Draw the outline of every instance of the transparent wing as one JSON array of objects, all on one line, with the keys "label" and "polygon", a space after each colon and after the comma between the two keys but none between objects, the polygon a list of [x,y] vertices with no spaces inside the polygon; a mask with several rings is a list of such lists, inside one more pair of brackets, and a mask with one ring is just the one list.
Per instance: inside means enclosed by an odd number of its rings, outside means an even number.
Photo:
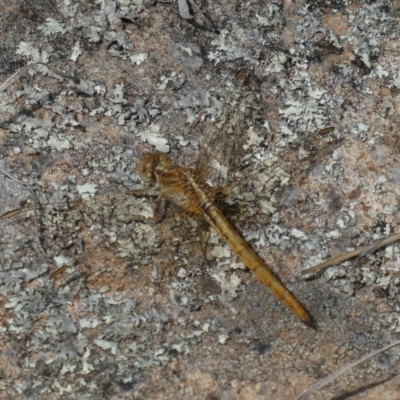
[{"label": "transparent wing", "polygon": [[243,158],[246,150],[246,143],[250,141],[249,133],[254,117],[253,112],[257,99],[241,75],[230,87],[227,91],[222,114],[221,114],[218,122],[214,123],[211,129],[204,133],[200,145],[199,157],[195,165],[195,170],[198,176],[212,181],[218,185],[222,185],[228,181],[231,174],[237,169]]},{"label": "transparent wing", "polygon": [[[328,135],[325,140],[324,135],[330,133],[334,128],[329,127],[318,132],[309,138],[299,139],[297,143],[287,144],[287,148],[274,148],[273,138],[266,126],[261,99],[257,98],[255,87],[258,83],[255,76],[246,69],[241,69],[236,75],[233,83],[229,82],[227,93],[224,102],[223,110],[218,121],[213,124],[208,131],[203,132],[200,144],[199,156],[195,165],[195,169],[197,176],[212,182],[218,186],[239,186],[243,179],[251,179],[252,175],[258,175],[261,170],[266,171],[266,167],[271,168],[273,158],[282,165],[291,163],[299,174],[299,166],[302,171],[305,169],[306,159],[314,160],[318,154],[324,156],[320,141],[325,142],[330,146],[332,141]],[[247,170],[239,178],[237,173],[243,169]]]}]

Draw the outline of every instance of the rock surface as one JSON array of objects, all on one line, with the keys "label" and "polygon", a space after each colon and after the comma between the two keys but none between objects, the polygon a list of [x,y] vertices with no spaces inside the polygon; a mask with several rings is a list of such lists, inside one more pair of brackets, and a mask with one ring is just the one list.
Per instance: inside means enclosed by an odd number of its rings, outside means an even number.
[{"label": "rock surface", "polygon": [[[391,246],[365,258],[330,268],[310,281],[301,279],[301,270],[332,256],[380,239],[398,231],[399,155],[397,130],[400,82],[399,59],[400,49],[399,2],[306,1],[262,2],[198,2],[207,17],[182,18],[177,2],[97,0],[93,2],[33,0],[0,3],[0,82],[32,62],[46,63],[67,75],[63,77],[40,64],[30,69],[0,94],[0,167],[20,182],[0,174],[1,213],[19,208],[24,200],[29,201],[20,215],[1,221],[0,240],[0,329],[1,399],[198,399],[217,400],[295,399],[304,389],[344,365],[399,338],[399,269],[398,246]],[[230,131],[231,141],[222,142],[225,149],[241,148],[232,193],[232,218],[244,236],[314,316],[318,331],[304,326],[247,271],[219,238],[212,234],[207,239],[208,264],[204,262],[194,221],[170,209],[158,225],[145,220],[152,217],[152,199],[129,196],[120,182],[133,189],[141,186],[135,169],[141,154],[155,149],[168,152],[177,163],[191,166],[207,136]],[[397,371],[400,351],[396,348],[363,364],[309,398],[399,399],[399,378],[391,376]],[[64,274],[51,281],[48,276],[61,265],[69,265]],[[332,126],[335,131],[317,135],[318,130]],[[36,214],[31,210],[37,204],[43,205]]]}]

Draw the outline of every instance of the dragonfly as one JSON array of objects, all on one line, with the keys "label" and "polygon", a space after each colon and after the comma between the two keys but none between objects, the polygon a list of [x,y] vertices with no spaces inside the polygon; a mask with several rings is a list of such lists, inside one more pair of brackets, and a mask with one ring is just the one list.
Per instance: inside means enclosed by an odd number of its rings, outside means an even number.
[{"label": "dragonfly", "polygon": [[[281,302],[298,318],[309,327],[315,328],[315,321],[307,309],[285,286],[271,270],[260,256],[256,253],[224,215],[217,203],[222,194],[226,191],[219,185],[213,186],[208,183],[208,173],[211,169],[207,164],[219,154],[222,160],[227,153],[228,164],[232,162],[235,145],[228,141],[238,139],[234,136],[220,134],[221,138],[217,135],[211,138],[202,150],[194,168],[177,165],[173,164],[169,155],[160,151],[144,154],[139,161],[137,168],[138,175],[143,182],[152,186],[152,188],[129,191],[133,196],[144,195],[148,192],[154,194],[154,190],[158,193],[157,208],[161,200],[166,199],[173,203],[186,214],[196,220],[199,226],[204,223],[210,226],[225,242],[240,259],[271,292]],[[241,69],[236,75],[237,80],[247,83],[251,78],[245,69]],[[245,104],[241,103],[235,110],[243,113],[242,118],[246,118]],[[333,131],[334,127],[328,127],[318,131],[318,135],[324,135]],[[232,124],[238,129],[240,115],[235,122],[236,115]],[[204,256],[203,243],[201,243]]]},{"label": "dragonfly", "polygon": [[[168,199],[185,212],[197,220],[203,220],[217,232],[242,261],[271,292],[280,301],[297,317],[303,322],[311,327],[315,325],[310,313],[301,303],[283,284],[272,272],[261,257],[257,255],[227,219],[215,203],[215,198],[221,191],[220,187],[213,187],[207,183],[202,167],[203,161],[198,168],[190,168],[172,164],[171,159],[166,153],[159,152],[145,154],[140,160],[138,166],[138,174],[142,181],[154,185],[159,194],[159,199]],[[131,191],[133,195],[145,194],[147,190]]]},{"label": "dragonfly", "polygon": [[[138,175],[143,182],[153,187],[128,191],[133,196],[157,195],[156,214],[162,200],[168,200],[197,222],[198,226],[208,225],[218,234],[241,260],[270,291],[279,300],[298,318],[310,327],[315,327],[314,321],[311,315],[301,302],[291,293],[261,258],[244,239],[236,228],[226,217],[220,207],[220,203],[227,197],[227,192],[224,186],[219,182],[214,186],[210,182],[215,175],[212,171],[219,170],[218,176],[231,174],[235,162],[234,158],[239,156],[237,131],[241,130],[243,121],[249,117],[249,111],[254,100],[251,93],[233,101],[235,105],[230,113],[226,115],[219,127],[201,146],[198,158],[194,165],[189,167],[172,164],[171,159],[166,153],[161,152],[145,153],[138,163]],[[56,278],[67,269],[67,265],[63,264],[50,276],[51,280]],[[247,84],[249,80],[245,70],[240,70],[236,76],[236,80],[242,80]],[[6,219],[15,217],[22,209],[7,212],[1,218]],[[116,200],[111,200],[107,206],[115,209]],[[204,257],[206,252],[200,233],[200,241]],[[138,211],[138,205],[133,201],[129,206],[133,205],[134,211]],[[334,129],[328,127],[319,133],[324,134]],[[129,218],[120,217],[121,222],[129,222]],[[148,217],[147,211],[140,211],[144,216]],[[202,119],[200,113],[196,125]],[[142,234],[140,240],[147,241]],[[77,216],[76,221],[83,217]],[[149,229],[143,228],[148,233]]]}]

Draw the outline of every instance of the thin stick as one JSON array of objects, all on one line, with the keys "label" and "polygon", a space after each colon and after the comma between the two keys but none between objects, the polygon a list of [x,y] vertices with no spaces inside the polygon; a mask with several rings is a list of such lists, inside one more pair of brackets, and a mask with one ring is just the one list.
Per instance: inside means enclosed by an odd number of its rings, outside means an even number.
[{"label": "thin stick", "polygon": [[300,272],[304,275],[315,272],[319,270],[348,260],[355,257],[361,257],[365,256],[374,252],[378,249],[385,246],[389,245],[399,240],[400,240],[400,233],[396,233],[380,241],[361,247],[356,250],[347,253],[341,254],[313,267],[308,268]]},{"label": "thin stick", "polygon": [[50,275],[49,278],[51,280],[53,280],[63,273],[70,265],[68,264],[64,264]]},{"label": "thin stick", "polygon": [[400,345],[400,340],[399,340],[382,348],[372,352],[356,361],[352,363],[347,364],[324,379],[316,383],[310,387],[296,398],[295,400],[299,400],[303,399],[308,395],[320,389],[328,384],[354,367],[375,356],[390,349],[391,348]]},{"label": "thin stick", "polygon": [[6,176],[12,180],[13,180],[18,183],[24,186],[29,190],[29,189],[28,185],[14,177],[2,169],[0,167],[0,172],[1,172]]},{"label": "thin stick", "polygon": [[37,65],[41,65],[46,67],[47,68],[56,75],[62,78],[65,78],[74,81],[76,84],[77,78],[74,77],[67,74],[66,74],[60,70],[47,64],[40,62],[36,62],[27,65],[15,73],[0,85],[0,92],[4,91],[6,89],[21,76],[29,69]]},{"label": "thin stick", "polygon": [[[37,239],[37,243],[40,250],[48,262],[52,261],[48,257],[43,247],[41,240],[40,227],[39,218],[37,212],[40,203],[36,193],[30,186],[19,180],[11,175],[7,172],[0,168],[0,172],[2,173],[10,179],[20,184],[26,188],[31,195],[32,200],[34,204],[33,211],[34,209],[34,222],[35,228],[39,234],[35,238]],[[17,209],[3,215],[1,219],[9,218],[19,213]]]},{"label": "thin stick", "polygon": [[200,122],[203,115],[203,111],[200,111],[198,117],[196,119],[191,125],[186,133],[186,135],[189,135],[196,126],[197,128],[197,126]]}]

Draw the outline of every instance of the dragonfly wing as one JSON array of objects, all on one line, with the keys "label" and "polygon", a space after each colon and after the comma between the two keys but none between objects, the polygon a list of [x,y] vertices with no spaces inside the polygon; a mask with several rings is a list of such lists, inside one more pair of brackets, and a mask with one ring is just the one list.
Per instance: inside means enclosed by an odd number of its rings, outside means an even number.
[{"label": "dragonfly wing", "polygon": [[[199,240],[202,254],[204,259],[207,264],[211,267],[209,261],[207,257],[207,249],[208,241],[210,234],[210,232],[209,227],[204,218],[200,215],[197,219],[197,233]],[[206,232],[206,234],[203,233]]]},{"label": "dragonfly wing", "polygon": [[249,140],[249,132],[254,121],[254,110],[257,109],[256,99],[253,93],[235,82],[235,85],[228,91],[226,103],[222,110],[219,122],[213,125],[211,130],[204,134],[204,138],[200,144],[199,156],[195,166],[196,175],[201,178],[211,179],[216,185],[223,185],[228,181],[231,173],[236,170],[237,166],[240,164],[246,150],[246,145]]}]

